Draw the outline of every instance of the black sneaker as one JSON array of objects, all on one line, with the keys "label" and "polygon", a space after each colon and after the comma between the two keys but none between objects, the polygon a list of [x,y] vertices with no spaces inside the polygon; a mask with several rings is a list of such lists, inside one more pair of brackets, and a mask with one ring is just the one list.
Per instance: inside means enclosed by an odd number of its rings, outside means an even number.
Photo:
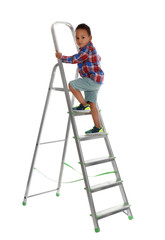
[{"label": "black sneaker", "polygon": [[73,111],[76,112],[90,112],[90,105],[88,104],[85,106],[84,107],[81,103],[80,105],[72,108]]},{"label": "black sneaker", "polygon": [[97,128],[95,125],[93,128],[85,132],[85,134],[89,135],[92,134],[104,134],[102,126],[101,128]]}]

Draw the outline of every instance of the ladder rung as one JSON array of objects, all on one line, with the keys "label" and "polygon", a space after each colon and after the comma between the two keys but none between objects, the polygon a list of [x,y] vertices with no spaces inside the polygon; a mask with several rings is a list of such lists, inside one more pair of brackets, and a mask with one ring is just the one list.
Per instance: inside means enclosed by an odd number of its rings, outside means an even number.
[{"label": "ladder rung", "polygon": [[107,209],[96,213],[97,220],[98,219],[99,219],[112,215],[125,210],[129,208],[131,206],[127,204],[128,205],[123,204],[121,205],[110,208]]},{"label": "ladder rung", "polygon": [[114,181],[110,181],[103,183],[92,186],[91,186],[90,190],[92,193],[95,192],[103,190],[109,188],[120,185],[123,181],[121,180],[116,180]]},{"label": "ladder rung", "polygon": [[55,191],[56,191],[60,188],[56,188],[58,189],[55,189],[43,192],[35,194],[28,196],[28,198],[36,196],[47,193]]},{"label": "ladder rung", "polygon": [[[52,90],[60,91],[64,91],[64,88],[63,88],[56,87],[52,88]],[[68,91],[70,91],[69,88]]]},{"label": "ladder rung", "polygon": [[112,161],[116,158],[115,157],[111,157],[107,156],[109,157],[105,157],[93,159],[85,161],[84,163],[86,167],[94,165],[101,164],[107,162]]},{"label": "ladder rung", "polygon": [[81,141],[90,140],[95,139],[104,138],[109,134],[107,133],[102,133],[104,134],[99,134],[85,135],[80,136],[79,139]]},{"label": "ladder rung", "polygon": [[65,139],[60,140],[52,141],[40,143],[40,145],[45,144],[53,143],[58,142],[65,141]]}]

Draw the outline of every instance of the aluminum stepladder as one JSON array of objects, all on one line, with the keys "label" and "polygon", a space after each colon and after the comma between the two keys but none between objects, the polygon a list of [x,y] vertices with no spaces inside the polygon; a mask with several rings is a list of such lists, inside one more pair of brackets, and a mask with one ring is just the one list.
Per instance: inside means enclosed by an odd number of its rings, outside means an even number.
[{"label": "aluminum stepladder", "polygon": [[[117,213],[126,211],[129,220],[133,220],[133,217],[124,188],[115,159],[106,131],[102,116],[99,111],[99,116],[101,124],[104,130],[105,134],[88,136],[79,136],[76,124],[75,117],[78,116],[91,114],[89,113],[73,113],[72,108],[74,102],[74,98],[72,95],[72,101],[70,100],[69,91],[67,85],[63,64],[59,59],[58,62],[54,67],[52,71],[51,77],[45,104],[38,135],[34,152],[31,166],[24,197],[23,204],[25,206],[27,202],[27,198],[38,195],[54,191],[57,191],[56,196],[60,196],[60,190],[62,178],[64,164],[67,146],[70,128],[70,125],[72,125],[75,140],[80,162],[81,167],[86,190],[91,212],[92,219],[94,224],[95,232],[99,232],[100,229],[97,221],[103,218]],[[69,112],[66,134],[65,136],[63,152],[61,166],[57,189],[52,190],[28,196],[32,176],[36,158],[40,142],[41,135],[49,101],[52,90],[60,91],[64,91],[66,99]],[[109,188],[119,186],[123,201],[122,205],[116,206],[96,213],[92,193]],[[86,168],[99,164],[106,163],[111,161],[116,177],[115,181],[106,182],[101,184],[90,186]],[[85,161],[84,159],[81,145],[81,141],[85,141],[95,139],[100,138],[104,139],[109,155],[108,157],[99,158]],[[51,28],[55,49],[59,50],[56,37],[55,26],[58,24],[63,24],[70,28],[74,40],[75,42],[74,30],[71,24],[66,22],[55,22]],[[57,67],[59,67],[63,85],[63,88],[54,88],[53,85],[55,74]],[[75,78],[79,77],[78,76],[78,71],[76,71]]]}]

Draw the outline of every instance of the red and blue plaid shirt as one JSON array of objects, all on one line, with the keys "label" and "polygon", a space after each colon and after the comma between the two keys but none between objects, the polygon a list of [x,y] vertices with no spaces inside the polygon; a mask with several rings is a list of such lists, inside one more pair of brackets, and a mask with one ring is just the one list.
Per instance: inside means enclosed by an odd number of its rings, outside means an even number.
[{"label": "red and blue plaid shirt", "polygon": [[99,84],[102,84],[104,79],[104,73],[101,68],[100,65],[100,63],[101,59],[91,41],[87,44],[87,45],[82,48],[80,48],[80,51],[76,54],[72,56],[61,56],[61,61],[65,63],[70,63],[74,64],[77,63],[78,65],[78,70],[81,77],[83,78],[87,77],[93,80]]}]

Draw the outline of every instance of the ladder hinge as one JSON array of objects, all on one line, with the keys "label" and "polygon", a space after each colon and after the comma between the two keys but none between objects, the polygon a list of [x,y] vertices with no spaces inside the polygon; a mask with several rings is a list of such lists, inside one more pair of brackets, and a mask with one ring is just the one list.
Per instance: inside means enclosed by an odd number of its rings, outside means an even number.
[{"label": "ladder hinge", "polygon": [[[96,216],[95,216],[97,220],[98,218],[97,214]],[[89,215],[92,216],[92,214]]]},{"label": "ladder hinge", "polygon": [[[84,166],[86,166],[86,163],[83,163]],[[79,161],[78,164],[81,164]]]},{"label": "ladder hinge", "polygon": [[[78,140],[80,140],[80,137],[77,137]],[[77,139],[75,137],[72,138]]]},{"label": "ladder hinge", "polygon": [[[92,193],[92,189],[89,189],[91,193]],[[86,190],[86,187],[83,189]]]}]

